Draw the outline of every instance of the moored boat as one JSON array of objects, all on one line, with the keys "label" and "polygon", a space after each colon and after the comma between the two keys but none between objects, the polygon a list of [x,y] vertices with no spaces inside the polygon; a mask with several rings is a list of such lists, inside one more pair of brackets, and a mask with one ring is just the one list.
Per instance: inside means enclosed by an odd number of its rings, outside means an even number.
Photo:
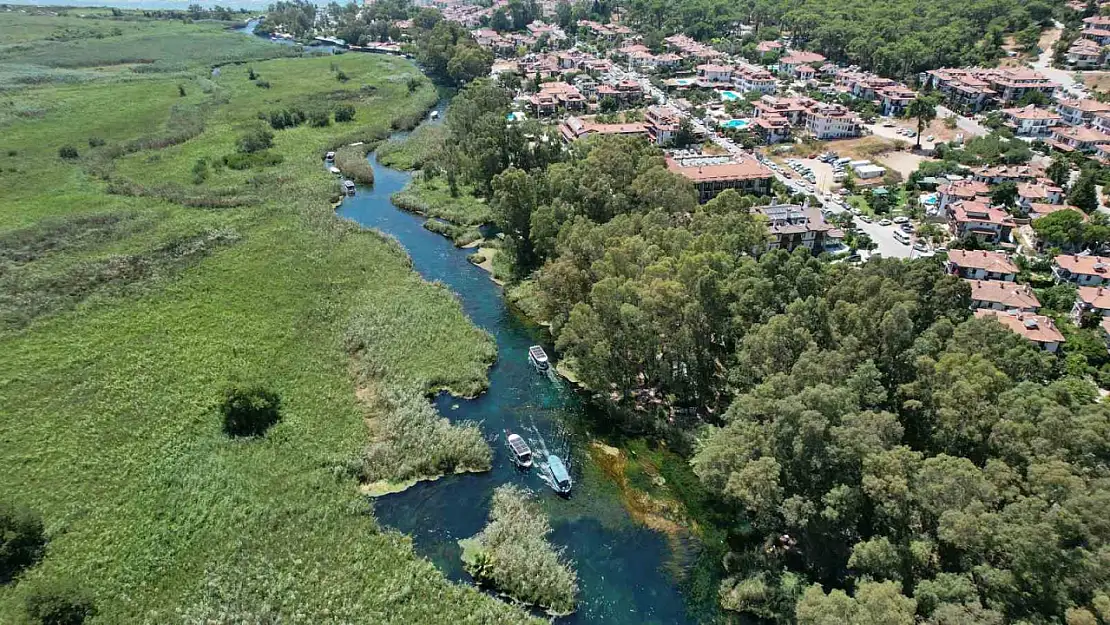
[{"label": "moored boat", "polygon": [[335,152],[333,151],[328,151],[325,156],[325,161],[330,162],[334,161],[335,157]]},{"label": "moored boat", "polygon": [[430,119],[434,120],[439,118],[439,111],[437,110],[432,110],[430,114]]},{"label": "moored boat", "polygon": [[513,462],[518,466],[525,469],[532,467],[533,463],[532,451],[526,441],[520,436],[514,433],[509,433],[507,437],[508,445],[513,455]]},{"label": "moored boat", "polygon": [[548,357],[542,346],[534,345],[529,348],[529,360],[536,369],[540,371],[547,371],[550,365]]},{"label": "moored boat", "polygon": [[344,180],[342,184],[344,189],[347,195],[355,195],[356,189],[355,183],[350,180]]},{"label": "moored boat", "polygon": [[566,466],[558,456],[554,455],[548,455],[544,467],[548,485],[557,493],[564,496],[570,494],[572,487],[572,479]]}]

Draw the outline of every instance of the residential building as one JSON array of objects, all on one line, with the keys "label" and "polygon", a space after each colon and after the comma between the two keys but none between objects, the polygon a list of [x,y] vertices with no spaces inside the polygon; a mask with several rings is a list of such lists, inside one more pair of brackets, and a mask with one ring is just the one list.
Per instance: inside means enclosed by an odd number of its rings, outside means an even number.
[{"label": "residential building", "polygon": [[644,112],[644,122],[648,135],[652,142],[658,146],[668,145],[673,139],[678,130],[681,118],[678,113],[673,107],[666,105],[651,105]]},{"label": "residential building", "polygon": [[1057,281],[1066,281],[1075,283],[1081,286],[1100,286],[1110,284],[1110,258],[1091,255],[1066,254],[1057,256],[1053,259],[1052,272]]},{"label": "residential building", "polygon": [[1065,341],[1064,337],[1050,317],[1024,312],[1007,312],[985,309],[978,309],[974,313],[977,318],[993,318],[1007,328],[1039,346],[1043,350],[1054,354]]},{"label": "residential building", "polygon": [[1019,269],[1015,263],[1004,253],[995,251],[952,249],[948,251],[946,267],[949,273],[966,279],[1011,282],[1015,282]]},{"label": "residential building", "polygon": [[1062,99],[1056,102],[1056,108],[1061,117],[1063,123],[1073,126],[1078,126],[1086,124],[1092,121],[1095,114],[1100,113],[1110,112],[1110,104],[1100,102],[1092,98],[1082,99]]},{"label": "residential building", "polygon": [[1066,152],[1095,153],[1098,145],[1110,143],[1110,134],[1092,128],[1081,126],[1060,126],[1053,129],[1052,138],[1046,142],[1054,148]]},{"label": "residential building", "polygon": [[1106,112],[1097,112],[1093,115],[1091,123],[1092,128],[1106,134],[1110,134],[1110,111]]},{"label": "residential building", "polygon": [[1072,320],[1079,326],[1088,317],[1099,317],[1106,318],[1110,317],[1110,288],[1099,286],[1082,286],[1077,288],[1076,300],[1071,313]]},{"label": "residential building", "polygon": [[1060,204],[1032,203],[1027,210],[1029,219],[1034,220],[1062,210],[1074,210],[1080,215],[1083,221],[1088,221],[1088,216],[1076,207],[1068,205]]},{"label": "residential building", "polygon": [[880,104],[881,115],[896,117],[904,116],[905,112],[909,105],[917,96],[917,92],[901,85],[895,85],[879,89],[877,93]]},{"label": "residential building", "polygon": [[[1081,38],[1074,41],[1065,54],[1066,62],[1069,66],[1077,70],[1097,68],[1105,64],[1107,55],[1105,45],[1094,40],[1086,38]],[[1099,31],[1104,34],[1109,31]]]},{"label": "residential building", "polygon": [[529,101],[531,108],[536,115],[544,116],[553,114],[561,109],[571,111],[581,110],[585,108],[586,99],[575,86],[561,82],[550,82],[541,84],[540,91],[530,96]]},{"label": "residential building", "polygon": [[861,132],[862,124],[856,114],[843,106],[836,104],[815,103],[808,108],[805,115],[806,129],[811,136],[819,140],[825,140],[858,137]]},{"label": "residential building", "polygon": [[763,114],[753,119],[751,126],[755,131],[763,140],[766,144],[774,144],[786,140],[790,135],[791,129],[791,125],[788,119],[782,115],[774,114]]},{"label": "residential building", "polygon": [[745,64],[738,67],[733,74],[733,80],[737,90],[743,93],[754,91],[765,95],[774,93],[777,88],[777,81],[771,73],[761,68]]},{"label": "residential building", "polygon": [[1011,128],[1016,134],[1026,136],[1048,136],[1055,125],[1061,122],[1061,117],[1058,113],[1037,107],[1031,104],[1024,107],[1006,109],[1002,110],[1005,125]]},{"label": "residential building", "polygon": [[815,79],[817,72],[813,67],[804,64],[794,67],[792,74],[798,81],[808,82]]},{"label": "residential building", "polygon": [[801,125],[804,121],[804,116],[809,106],[814,105],[815,101],[805,97],[791,98],[764,95],[757,101],[753,103],[753,117],[758,118],[770,114],[778,115],[787,119],[791,125]]},{"label": "residential building", "polygon": [[939,194],[939,210],[945,211],[951,203],[962,201],[985,201],[989,202],[990,188],[987,183],[971,179],[966,179],[952,182],[941,187]]},{"label": "residential building", "polygon": [[1025,182],[1017,184],[1018,203],[1024,210],[1028,211],[1033,204],[1057,204],[1063,201],[1063,189],[1057,186],[1049,180],[1040,180],[1036,182]]},{"label": "residential building", "polygon": [[564,141],[568,142],[595,135],[609,135],[642,136],[646,138],[648,134],[646,126],[642,123],[630,123],[604,124],[596,123],[593,118],[569,116],[560,125],[559,129]]},{"label": "residential building", "polygon": [[709,87],[728,85],[732,83],[733,70],[733,66],[714,64],[701,64],[696,67],[696,74],[701,85]]},{"label": "residential building", "polygon": [[667,169],[681,174],[689,179],[696,187],[700,202],[705,203],[726,189],[734,189],[743,193],[763,195],[769,193],[774,173],[753,157],[714,156],[698,156],[687,158],[666,157]]},{"label": "residential building", "polygon": [[777,41],[763,41],[756,45],[756,50],[762,58],[771,53],[781,53],[784,49],[783,44]]},{"label": "residential building", "polygon": [[840,241],[844,234],[826,221],[819,208],[809,206],[808,201],[804,206],[781,204],[757,207],[755,211],[765,216],[770,236],[766,249],[785,249],[789,251],[802,247],[820,253],[827,244]]},{"label": "residential building", "polygon": [[1013,220],[1005,210],[989,206],[986,202],[960,201],[947,206],[947,213],[950,226],[954,235],[958,238],[970,235],[990,244],[1008,243],[1014,224]]},{"label": "residential building", "polygon": [[1013,106],[1031,91],[1038,91],[1051,99],[1058,85],[1043,75],[1033,70],[1022,68],[974,68],[966,68],[929,70],[921,75],[921,82],[929,84],[943,95],[950,106],[962,112],[976,113],[990,106]]},{"label": "residential building", "polygon": [[1044,176],[1046,171],[1042,168],[1026,165],[1000,165],[998,166],[983,166],[972,169],[971,174],[973,180],[986,183],[990,185],[997,185],[1006,182],[1020,183],[1034,181]]},{"label": "residential building", "polygon": [[795,75],[797,68],[804,65],[815,66],[820,66],[826,61],[825,57],[817,53],[805,51],[791,51],[787,54],[778,60],[779,71],[791,75]]},{"label": "residential building", "polygon": [[1035,312],[1039,309],[1041,304],[1029,285],[1019,285],[1014,282],[1002,281],[969,279],[967,281],[971,288],[971,309],[1015,310],[1025,312]]}]

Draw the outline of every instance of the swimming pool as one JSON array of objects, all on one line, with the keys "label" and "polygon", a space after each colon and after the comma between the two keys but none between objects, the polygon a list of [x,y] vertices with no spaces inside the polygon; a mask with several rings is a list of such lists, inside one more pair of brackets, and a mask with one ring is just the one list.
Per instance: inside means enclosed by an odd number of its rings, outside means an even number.
[{"label": "swimming pool", "polygon": [[729,119],[721,124],[724,128],[740,129],[744,129],[750,125],[750,121],[746,119]]},{"label": "swimming pool", "polygon": [[720,92],[721,99],[725,101],[734,101],[742,98],[741,94],[734,91],[725,90]]}]

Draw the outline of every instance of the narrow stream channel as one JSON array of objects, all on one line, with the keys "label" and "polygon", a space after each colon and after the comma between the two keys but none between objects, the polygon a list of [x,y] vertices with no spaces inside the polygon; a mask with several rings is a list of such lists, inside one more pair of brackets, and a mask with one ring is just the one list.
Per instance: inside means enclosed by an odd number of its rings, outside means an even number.
[{"label": "narrow stream channel", "polygon": [[[408,183],[411,174],[381,166],[374,154],[370,156],[376,180],[373,189],[361,188],[339,208],[340,215],[395,237],[409,252],[416,270],[427,280],[442,282],[459,295],[464,311],[476,325],[490,332],[497,342],[498,361],[490,370],[490,390],[474,400],[461,400],[444,394],[436,399],[438,410],[452,420],[478,420],[494,451],[494,469],[487,474],[454,476],[420,484],[402,493],[377,499],[375,514],[385,524],[412,536],[418,552],[430,559],[452,579],[470,581],[462,568],[457,540],[476,534],[486,524],[492,490],[505,482],[518,482],[539,494],[553,523],[553,542],[565,548],[580,578],[580,609],[559,623],[603,624],[690,623],[672,566],[675,556],[665,537],[634,522],[621,504],[615,487],[590,462],[583,433],[570,424],[581,424],[588,405],[565,381],[537,373],[527,361],[527,347],[547,340],[546,331],[531,324],[507,306],[501,290],[484,271],[467,261],[468,250],[456,249],[448,239],[422,228],[423,218],[395,208],[389,197]],[[570,500],[559,499],[535,474],[517,471],[504,444],[505,429],[523,435],[534,449],[544,447],[570,461],[575,487]]]},{"label": "narrow stream channel", "polygon": [[[677,583],[685,544],[668,545],[668,538],[635,522],[621,503],[618,490],[591,461],[587,447],[590,403],[558,376],[537,374],[526,359],[529,345],[544,344],[549,354],[554,354],[548,333],[509,308],[500,289],[486,273],[466,260],[471,250],[459,250],[447,239],[423,228],[424,218],[396,209],[389,197],[406,186],[412,174],[384,167],[373,153],[369,156],[376,180],[373,188],[359,187],[356,196],[345,198],[338,215],[395,237],[410,254],[415,269],[427,280],[444,283],[458,295],[465,313],[478,326],[490,332],[496,341],[498,360],[489,371],[490,389],[475,400],[463,400],[444,394],[435,399],[439,412],[451,419],[478,421],[495,454],[492,472],[445,477],[433,482],[423,482],[401,493],[376,499],[375,514],[382,523],[411,536],[418,553],[428,558],[452,580],[473,582],[462,566],[457,540],[478,534],[487,521],[493,489],[507,482],[516,482],[537,493],[553,525],[552,542],[564,548],[578,571],[580,591],[577,612],[556,622],[563,624],[639,625],[643,624],[678,625],[693,622]],[[505,430],[523,435],[534,449],[546,449],[568,461],[575,484],[570,499],[558,498],[539,478],[536,470],[520,473],[512,462],[504,442]],[[253,20],[239,31],[251,36],[257,22]],[[447,102],[442,100],[437,108],[442,119]]]}]

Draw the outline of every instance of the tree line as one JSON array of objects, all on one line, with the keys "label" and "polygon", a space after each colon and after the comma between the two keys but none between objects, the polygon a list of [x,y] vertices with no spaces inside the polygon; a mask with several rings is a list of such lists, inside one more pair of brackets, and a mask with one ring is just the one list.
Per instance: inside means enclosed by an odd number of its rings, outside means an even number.
[{"label": "tree line", "polygon": [[[1005,55],[1002,46],[1007,35],[1050,24],[1057,4],[1039,1],[999,0],[966,3],[959,0],[901,0],[879,3],[862,0],[744,0],[738,3],[726,0],[630,0],[627,21],[648,34],[682,32],[701,40],[724,39],[740,46],[754,41],[774,39],[787,32],[794,47],[816,51],[834,61],[858,65],[886,76],[904,78],[938,67],[989,64]],[[738,36],[738,24],[751,25],[752,35]]]}]

